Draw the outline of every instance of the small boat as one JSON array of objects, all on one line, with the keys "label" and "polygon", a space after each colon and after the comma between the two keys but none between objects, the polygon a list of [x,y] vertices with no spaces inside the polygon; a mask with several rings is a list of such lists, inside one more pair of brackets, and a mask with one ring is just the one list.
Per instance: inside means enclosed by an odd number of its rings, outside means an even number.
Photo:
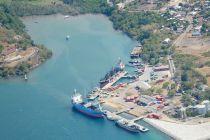
[{"label": "small boat", "polygon": [[64,18],[65,19],[69,18],[70,16],[69,15],[65,15]]},{"label": "small boat", "polygon": [[66,40],[69,40],[70,38],[70,36],[68,34],[66,37]]},{"label": "small boat", "polygon": [[[100,105],[99,104],[95,104],[92,102],[84,102],[82,98],[82,97],[83,96],[75,91],[74,95],[72,96],[72,100],[73,108],[78,111],[88,116],[95,118],[103,118],[104,114],[100,108]],[[98,107],[96,106],[99,105]]]},{"label": "small boat", "polygon": [[131,132],[137,133],[141,132],[140,131],[137,125],[135,125],[135,124],[128,121],[124,119],[119,119],[121,120],[116,121],[116,125],[117,125]]},{"label": "small boat", "polygon": [[137,63],[141,63],[141,61],[137,59],[133,59],[135,60],[130,60],[129,63],[133,64]]},{"label": "small boat", "polygon": [[28,79],[26,73],[24,76],[25,81],[29,80]]}]

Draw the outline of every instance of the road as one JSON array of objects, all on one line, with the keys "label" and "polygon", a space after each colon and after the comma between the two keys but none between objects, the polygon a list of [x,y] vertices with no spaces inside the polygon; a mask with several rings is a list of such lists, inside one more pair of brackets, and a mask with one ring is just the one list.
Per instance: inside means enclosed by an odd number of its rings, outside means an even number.
[{"label": "road", "polygon": [[182,34],[178,37],[177,38],[173,43],[172,46],[179,46],[179,43],[182,42],[182,41],[186,35],[192,28],[193,27],[192,22],[192,18],[191,17],[187,15],[186,18],[186,19],[189,23],[190,24]]},{"label": "road", "polygon": [[175,67],[174,62],[171,56],[169,55],[167,59],[168,59],[169,65],[171,76],[172,77],[174,77],[175,71],[176,70]]}]

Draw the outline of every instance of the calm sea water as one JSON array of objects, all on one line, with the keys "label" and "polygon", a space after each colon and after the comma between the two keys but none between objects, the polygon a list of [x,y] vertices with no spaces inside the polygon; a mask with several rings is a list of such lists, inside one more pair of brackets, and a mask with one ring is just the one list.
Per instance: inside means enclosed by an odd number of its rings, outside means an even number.
[{"label": "calm sea water", "polygon": [[[43,44],[53,51],[53,57],[41,66],[30,73],[28,83],[20,79],[15,79],[4,81],[0,81],[0,139],[5,140],[77,140],[77,139],[84,140],[119,140],[160,140],[169,138],[153,128],[149,127],[151,131],[144,134],[132,134],[122,129],[115,126],[114,123],[106,120],[94,120],[71,110],[70,97],[75,88],[84,93],[97,84],[97,82],[115,63],[120,56],[124,61],[128,60],[128,54],[130,50],[136,43],[120,32],[115,31],[112,27],[112,23],[105,17],[100,15],[84,15],[66,19],[62,16],[32,17],[25,18],[24,22],[32,38],[36,43]],[[70,34],[70,40],[66,42],[65,37]]]}]

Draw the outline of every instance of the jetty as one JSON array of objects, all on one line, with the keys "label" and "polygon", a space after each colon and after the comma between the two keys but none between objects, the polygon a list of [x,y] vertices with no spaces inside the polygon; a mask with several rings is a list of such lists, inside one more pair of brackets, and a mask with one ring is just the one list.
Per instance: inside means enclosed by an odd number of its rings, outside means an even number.
[{"label": "jetty", "polygon": [[145,118],[145,116],[141,116],[132,120],[134,122],[141,120]]},{"label": "jetty", "polygon": [[127,108],[114,112],[116,115],[119,114],[124,113],[122,112],[126,112],[130,110],[130,108]]},{"label": "jetty", "polygon": [[110,82],[101,89],[105,90],[103,89],[108,89],[110,87],[123,77],[127,74],[127,71],[122,71],[124,72],[120,72],[119,74],[114,77],[113,78],[111,82]]},{"label": "jetty", "polygon": [[132,108],[125,108],[127,109],[123,109],[112,113],[110,111],[106,110],[103,111],[107,113],[105,113],[107,118],[108,119],[114,121],[116,121],[122,119],[123,119],[129,122],[138,127],[138,130],[141,132],[145,132],[149,131],[149,129],[144,127],[144,126],[141,125],[135,122],[141,120],[145,118],[145,116],[138,117],[134,119],[130,120],[127,119],[118,115],[119,114],[130,110]]}]

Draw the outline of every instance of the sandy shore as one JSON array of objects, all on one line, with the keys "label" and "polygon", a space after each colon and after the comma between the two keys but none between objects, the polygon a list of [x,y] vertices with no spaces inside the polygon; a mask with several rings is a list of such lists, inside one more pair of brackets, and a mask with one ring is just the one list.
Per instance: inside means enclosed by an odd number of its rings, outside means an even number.
[{"label": "sandy shore", "polygon": [[210,122],[197,125],[192,125],[180,124],[169,122],[158,120],[145,118],[144,121],[150,124],[168,135],[175,139],[184,140],[205,140],[210,139]]}]

